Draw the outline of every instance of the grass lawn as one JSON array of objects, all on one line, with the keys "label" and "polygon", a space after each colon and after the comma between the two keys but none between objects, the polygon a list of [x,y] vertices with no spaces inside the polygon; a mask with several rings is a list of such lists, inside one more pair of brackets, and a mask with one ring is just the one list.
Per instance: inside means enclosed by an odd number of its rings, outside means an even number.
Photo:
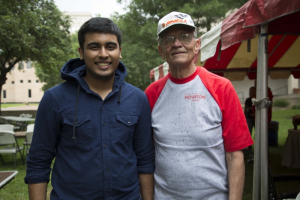
[{"label": "grass lawn", "polygon": [[[278,142],[278,147],[269,147],[269,165],[271,169],[273,174],[285,174],[287,173],[300,174],[300,169],[296,169],[285,167],[281,165],[282,155],[284,146],[288,133],[288,129],[293,129],[292,118],[295,115],[300,113],[300,110],[277,110],[273,112],[273,121],[279,121]],[[13,180],[0,191],[0,200],[28,200],[28,195],[27,186],[24,182],[24,178],[26,173],[26,167],[21,160],[20,155],[18,155],[17,165],[16,169],[18,173],[15,179]],[[243,200],[252,200],[253,176],[253,164],[246,163],[245,166],[246,171],[245,176],[245,184],[244,189]],[[277,191],[287,191],[296,190],[300,189],[300,183],[294,182],[285,182],[285,183],[277,185]],[[12,159],[11,155],[4,155],[2,156],[5,162],[5,166],[4,167],[0,160],[0,171],[8,171],[13,170],[13,166]],[[51,188],[51,184],[48,184],[48,200]],[[19,138],[18,142],[21,146],[24,140]],[[248,158],[248,154],[249,153],[245,152],[245,162]]]},{"label": "grass lawn", "polygon": [[[20,106],[25,106],[26,104],[19,103],[13,104],[15,103],[1,103],[1,108],[13,107]],[[38,103],[29,103],[31,104],[27,104],[30,105],[38,105]]]},{"label": "grass lawn", "polygon": [[[286,167],[281,165],[282,157],[283,152],[286,139],[288,135],[288,129],[293,129],[292,118],[295,115],[300,115],[300,110],[274,110],[272,116],[272,121],[279,121],[278,140],[278,147],[269,146],[269,157],[268,162],[273,175],[284,174],[300,174],[300,168],[292,168]],[[245,184],[244,189],[243,200],[252,200],[253,178],[253,164],[245,163],[246,172],[245,173]],[[280,183],[276,183],[276,187],[277,193],[281,192],[286,191],[300,190],[300,182],[284,182]],[[248,158],[248,153],[245,153],[245,162]]]}]

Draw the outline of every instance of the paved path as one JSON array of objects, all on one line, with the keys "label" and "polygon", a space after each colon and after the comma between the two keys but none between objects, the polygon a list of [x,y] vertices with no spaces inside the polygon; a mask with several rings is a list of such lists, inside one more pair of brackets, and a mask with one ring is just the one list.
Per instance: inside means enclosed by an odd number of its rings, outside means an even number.
[{"label": "paved path", "polygon": [[37,110],[38,106],[39,105],[26,105],[22,106],[17,106],[5,108],[1,108],[1,110],[5,111],[16,110]]}]

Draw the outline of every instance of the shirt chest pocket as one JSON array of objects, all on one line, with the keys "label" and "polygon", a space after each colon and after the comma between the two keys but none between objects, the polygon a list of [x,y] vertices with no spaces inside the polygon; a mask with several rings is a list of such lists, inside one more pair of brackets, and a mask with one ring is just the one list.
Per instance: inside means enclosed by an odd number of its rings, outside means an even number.
[{"label": "shirt chest pocket", "polygon": [[[61,132],[62,145],[67,146],[79,145],[84,144],[89,144],[89,142],[93,139],[92,135],[91,124],[91,116],[89,115],[78,115],[76,116],[75,127],[75,131],[76,143],[73,138],[74,126],[74,115],[68,115],[63,117],[63,120]],[[88,146],[90,145],[85,145]]]},{"label": "shirt chest pocket", "polygon": [[122,140],[125,141],[127,141],[132,140],[136,125],[138,121],[138,116],[132,115],[124,115],[118,114],[117,116],[116,114],[117,124],[117,131],[114,133],[113,133],[115,137],[117,137]]}]

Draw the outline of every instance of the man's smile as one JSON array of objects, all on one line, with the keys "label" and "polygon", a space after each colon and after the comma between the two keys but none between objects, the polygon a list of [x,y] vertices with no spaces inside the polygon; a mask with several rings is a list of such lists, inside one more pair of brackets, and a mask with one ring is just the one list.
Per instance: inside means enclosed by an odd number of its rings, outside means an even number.
[{"label": "man's smile", "polygon": [[97,63],[96,64],[96,65],[101,66],[106,66],[112,64],[109,62],[99,62]]},{"label": "man's smile", "polygon": [[177,51],[175,52],[174,52],[170,55],[177,55],[187,53],[182,51]]}]

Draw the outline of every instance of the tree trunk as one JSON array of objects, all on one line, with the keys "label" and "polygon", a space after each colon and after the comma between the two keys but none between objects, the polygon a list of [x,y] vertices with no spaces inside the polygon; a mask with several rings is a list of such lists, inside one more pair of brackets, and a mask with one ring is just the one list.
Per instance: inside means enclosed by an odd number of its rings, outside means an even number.
[{"label": "tree trunk", "polygon": [[2,85],[0,85],[0,117],[1,115],[1,107],[2,97],[1,93],[2,95]]}]

